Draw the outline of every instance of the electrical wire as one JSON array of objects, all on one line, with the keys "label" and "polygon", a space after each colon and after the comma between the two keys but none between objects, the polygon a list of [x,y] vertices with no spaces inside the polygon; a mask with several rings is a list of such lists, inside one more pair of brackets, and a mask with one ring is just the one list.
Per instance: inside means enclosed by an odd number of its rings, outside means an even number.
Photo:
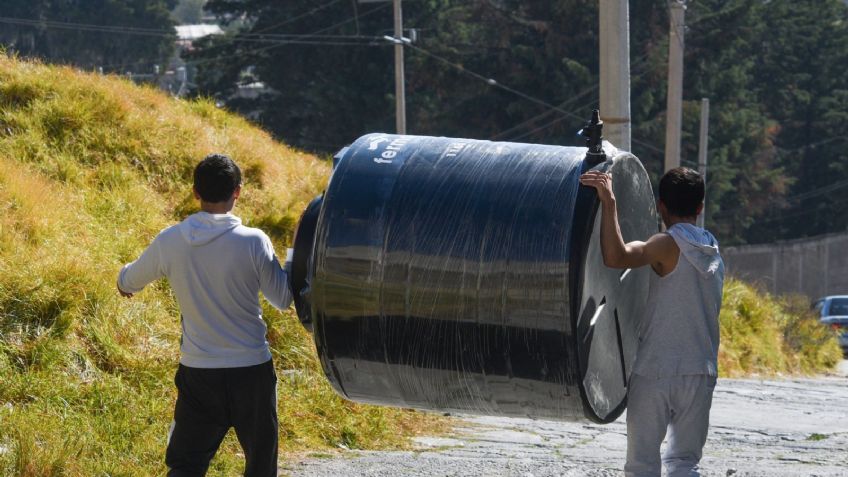
[{"label": "electrical wire", "polygon": [[49,20],[40,20],[6,17],[0,17],[0,23],[39,27],[44,27],[58,29],[80,30],[85,31],[131,35],[154,36],[175,36],[175,30],[167,30],[136,27],[100,25],[57,21]]},{"label": "electrical wire", "polygon": [[[355,35],[321,35],[321,34],[349,23],[356,19],[351,17],[342,21],[310,33],[285,35],[273,34],[277,37],[288,36],[293,39],[276,41],[270,45],[246,50],[235,53],[194,60],[187,60],[183,62],[188,66],[195,66],[218,62],[224,60],[238,58],[265,52],[278,47],[289,45],[340,46],[387,46],[382,37],[378,40],[373,37],[356,36],[359,38],[372,40],[368,43],[352,41],[338,41],[352,38]],[[383,4],[359,15],[360,18],[370,15],[386,8],[390,4]],[[211,46],[203,51],[207,51],[233,45],[234,41]],[[121,65],[104,65],[103,68],[112,67]]]},{"label": "electrical wire", "polygon": [[[530,118],[506,130],[500,132],[490,138],[493,140],[506,136],[515,131],[555,112],[555,110],[547,109],[546,111]],[[596,83],[596,84],[580,92],[568,99],[558,105],[558,107],[563,108],[583,97],[599,89],[600,85]]]},{"label": "electrical wire", "polygon": [[335,4],[340,2],[342,0],[331,0],[331,1],[313,8],[310,10],[300,15],[293,17],[281,22],[258,30],[252,33],[262,33],[289,24],[318,12]]},{"label": "electrical wire", "polygon": [[470,70],[461,65],[415,45],[411,44],[405,44],[409,48],[450,66],[468,75],[484,82],[491,86],[508,92],[523,99],[578,119],[584,119],[569,111],[538,98],[500,83],[494,79],[485,76]]},{"label": "electrical wire", "polygon": [[[347,24],[357,19],[357,17],[352,17],[337,23],[302,36],[302,38],[309,38]],[[249,50],[240,54],[234,55],[230,55],[229,58],[241,56],[245,53],[250,54],[254,54],[270,50],[271,49],[283,45],[275,45],[277,44],[261,48],[251,51]],[[386,8],[390,4],[386,3],[372,9],[358,16],[360,18],[367,16]],[[197,60],[191,64],[194,65],[218,61],[221,59],[229,59],[226,57],[218,58],[208,59],[207,61],[201,60]]]},{"label": "electrical wire", "polygon": [[[508,133],[553,113],[555,110],[548,109],[548,110],[526,120],[519,124],[497,134],[491,138],[493,140],[508,135]],[[560,117],[521,135],[511,137],[507,140],[513,141],[526,137],[541,131],[561,122],[566,118]],[[599,89],[599,83],[593,86],[588,88],[569,99],[558,105],[561,109],[580,98]],[[635,61],[632,69],[637,69],[645,63],[650,55],[650,53],[646,53]],[[633,76],[630,80],[637,80],[649,71]],[[578,108],[580,110],[592,105],[594,102],[594,98],[591,103],[588,103]]]},{"label": "electrical wire", "polygon": [[[809,191],[784,198],[786,202],[796,201],[797,203],[792,206],[783,208],[783,210],[795,208],[801,206],[801,201],[822,195],[829,194],[847,186],[848,188],[848,180],[843,180],[818,189]],[[718,213],[713,215],[713,218],[722,218],[729,217],[735,214],[735,213],[746,209],[746,207],[737,207],[730,209],[721,211]],[[777,210],[776,206],[770,210]]]},{"label": "electrical wire", "polygon": [[[410,48],[427,56],[431,57],[485,83],[511,93],[526,100],[559,112],[566,116],[580,120],[582,124],[585,118],[579,116],[560,107],[500,83],[493,79],[470,70],[461,65],[422,48],[411,44],[405,44]],[[633,143],[638,144],[646,148],[659,153],[664,152],[654,146],[635,139],[631,139]],[[564,116],[556,121],[558,122],[564,120]],[[523,135],[518,138],[524,137]]]},{"label": "electrical wire", "polygon": [[[19,25],[60,29],[117,34],[137,35],[161,37],[174,36],[175,31],[148,29],[140,29],[129,27],[110,27],[102,25],[63,22],[41,21],[0,17],[0,23],[15,24]],[[348,35],[320,35],[319,33],[339,25],[338,24],[314,33],[302,34],[264,34],[254,33],[240,34],[231,38],[230,41],[237,42],[263,42],[287,44],[297,40],[310,39],[317,41],[322,40],[339,41],[348,40],[346,41],[359,40],[376,41],[384,39],[380,36]],[[340,24],[349,23],[349,19]]]},{"label": "electrical wire", "polygon": [[[798,217],[811,214],[811,210],[807,209],[796,211],[789,214],[781,214],[777,216],[756,219],[755,223],[759,224],[776,222],[781,222]],[[848,196],[844,196],[836,200],[830,202],[829,205],[839,205],[848,203]],[[715,217],[711,216],[711,220],[715,220]],[[718,214],[723,216],[723,213]],[[734,217],[728,216],[730,218]]]}]

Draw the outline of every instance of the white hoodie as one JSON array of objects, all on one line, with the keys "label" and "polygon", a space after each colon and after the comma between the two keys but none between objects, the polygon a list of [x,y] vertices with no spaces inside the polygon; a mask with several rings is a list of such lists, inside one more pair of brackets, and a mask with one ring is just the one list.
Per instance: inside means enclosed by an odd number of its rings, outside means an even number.
[{"label": "white hoodie", "polygon": [[708,231],[687,223],[677,223],[666,231],[675,241],[680,250],[677,267],[663,278],[652,272],[646,311],[640,326],[638,351],[633,373],[658,378],[674,376],[704,374],[717,377],[717,356],[720,339],[718,317],[720,312],[724,274],[724,265],[720,255],[717,241]]},{"label": "white hoodie", "polygon": [[199,212],[162,231],[139,259],[123,267],[118,277],[118,287],[125,292],[136,293],[158,278],[167,277],[179,304],[182,316],[181,363],[186,366],[200,368],[225,368],[251,366],[271,360],[258,294],[260,290],[272,305],[279,309],[287,309],[292,299],[288,283],[288,274],[280,265],[270,240],[261,230],[243,226],[239,218],[231,214],[214,214]]}]

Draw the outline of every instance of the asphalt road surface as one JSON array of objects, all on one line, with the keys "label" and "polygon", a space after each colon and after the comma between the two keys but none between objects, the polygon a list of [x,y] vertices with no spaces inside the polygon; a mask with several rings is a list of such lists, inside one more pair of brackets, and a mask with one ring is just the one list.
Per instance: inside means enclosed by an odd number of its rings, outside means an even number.
[{"label": "asphalt road surface", "polygon": [[[307,455],[283,467],[283,472],[294,477],[331,476],[335,477],[456,476],[508,476],[525,477],[622,475],[626,442],[624,416],[612,424],[604,425],[469,416],[462,417],[454,433],[448,436],[416,439],[417,450],[401,452],[345,451]],[[712,476],[848,476],[848,361],[843,361],[838,375],[798,379],[742,380],[720,379],[715,392],[711,416],[711,428],[702,463],[702,474]]]}]

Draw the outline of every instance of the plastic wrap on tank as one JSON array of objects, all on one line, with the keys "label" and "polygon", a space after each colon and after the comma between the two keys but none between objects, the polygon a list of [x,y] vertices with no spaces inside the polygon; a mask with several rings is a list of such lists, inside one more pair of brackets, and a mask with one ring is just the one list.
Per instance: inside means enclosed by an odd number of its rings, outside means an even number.
[{"label": "plastic wrap on tank", "polygon": [[[625,409],[627,377],[635,352],[638,323],[647,293],[646,270],[612,270],[603,266],[600,256],[598,208],[595,192],[579,185],[578,176],[586,170],[586,148],[552,146],[444,138],[371,134],[360,138],[340,155],[323,199],[310,205],[313,219],[301,223],[296,236],[315,238],[313,244],[295,248],[295,262],[308,263],[303,285],[297,289],[299,315],[310,317],[322,366],[333,387],[346,398],[360,402],[444,411],[571,420],[585,417],[597,422],[611,422]],[[624,240],[645,239],[657,230],[653,198],[647,175],[636,157],[605,144],[609,160],[595,167],[612,172]]]}]

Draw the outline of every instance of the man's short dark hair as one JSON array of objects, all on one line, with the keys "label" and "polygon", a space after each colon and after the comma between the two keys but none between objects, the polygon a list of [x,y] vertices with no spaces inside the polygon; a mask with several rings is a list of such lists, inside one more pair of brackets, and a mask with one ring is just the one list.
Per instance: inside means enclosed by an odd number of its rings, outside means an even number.
[{"label": "man's short dark hair", "polygon": [[702,204],[705,194],[705,187],[703,179],[698,172],[684,167],[678,167],[665,173],[659,182],[659,197],[670,213],[678,217],[692,217],[698,215],[698,207]]},{"label": "man's short dark hair", "polygon": [[215,203],[229,200],[237,187],[241,186],[241,171],[234,161],[224,154],[209,154],[195,168],[193,177],[195,189],[203,201]]}]

